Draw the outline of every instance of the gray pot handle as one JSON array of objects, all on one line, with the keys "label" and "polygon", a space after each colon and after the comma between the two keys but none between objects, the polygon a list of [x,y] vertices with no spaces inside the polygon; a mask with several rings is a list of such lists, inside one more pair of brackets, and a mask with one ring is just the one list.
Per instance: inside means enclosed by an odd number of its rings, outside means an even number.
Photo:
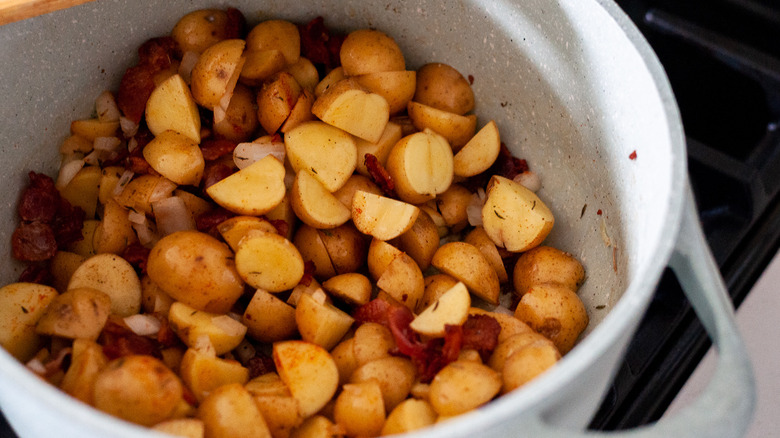
[{"label": "gray pot handle", "polygon": [[681,284],[698,317],[709,334],[718,353],[717,366],[715,373],[705,390],[694,402],[670,418],[665,417],[653,424],[626,431],[605,432],[564,430],[546,423],[543,418],[536,417],[527,436],[538,437],[635,437],[650,438],[673,437],[705,437],[710,438],[743,436],[750,424],[755,403],[755,384],[748,355],[735,323],[733,308],[723,281],[700,226],[692,192],[688,184],[682,223],[674,251],[669,263]]}]

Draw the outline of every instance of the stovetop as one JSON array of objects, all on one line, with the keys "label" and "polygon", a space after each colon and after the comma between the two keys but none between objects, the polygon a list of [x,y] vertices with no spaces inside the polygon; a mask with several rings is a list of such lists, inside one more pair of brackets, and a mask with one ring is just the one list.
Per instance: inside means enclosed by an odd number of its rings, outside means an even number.
[{"label": "stovetop", "polygon": [[[780,68],[780,7],[775,0],[710,0],[706,2],[687,0],[616,0],[637,25],[656,52],[666,71],[679,105],[687,138],[690,176],[704,230],[735,305],[739,305],[780,246]],[[668,270],[662,277],[653,300],[629,348],[610,391],[590,427],[596,429],[625,429],[652,422],[661,416],[711,344],[673,275]],[[14,437],[13,433],[0,414],[0,437]]]},{"label": "stovetop", "polygon": [[[780,246],[780,43],[780,6],[773,0],[711,0],[705,3],[688,0],[617,0],[650,43],[665,68],[679,106],[687,139],[689,173],[704,230],[735,306],[739,305]],[[709,347],[710,342],[694,314],[673,274],[667,270],[660,283],[650,307],[633,340],[610,391],[591,425],[595,429],[625,429],[652,422],[661,416]]]}]

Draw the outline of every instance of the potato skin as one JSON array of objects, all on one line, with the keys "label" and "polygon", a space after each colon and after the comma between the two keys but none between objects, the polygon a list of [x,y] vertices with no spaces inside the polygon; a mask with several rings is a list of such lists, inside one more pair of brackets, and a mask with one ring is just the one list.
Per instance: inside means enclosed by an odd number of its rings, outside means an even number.
[{"label": "potato skin", "polygon": [[128,421],[147,426],[151,426],[171,417],[182,398],[183,386],[178,377],[159,360],[153,357],[144,355],[132,355],[112,360],[95,379],[94,388],[94,399],[95,407],[103,411]]},{"label": "potato skin", "polygon": [[169,235],[160,240],[152,249],[148,259],[147,272],[152,281],[173,298],[197,309],[215,313],[226,313],[243,293],[244,286],[235,266],[234,255],[226,245],[207,234],[195,231],[181,231]]},{"label": "potato skin", "polygon": [[565,354],[572,349],[579,336],[588,324],[589,318],[584,305],[575,292],[565,287],[553,284],[535,285],[523,295],[515,311],[515,316],[552,341],[556,346],[561,354]]},{"label": "potato skin", "polygon": [[414,101],[439,109],[461,115],[465,114],[474,108],[474,94],[468,81],[454,68],[448,64],[438,63],[429,63],[417,70],[417,80]]},{"label": "potato skin", "polygon": [[234,90],[227,109],[224,119],[213,125],[214,132],[227,139],[238,143],[246,141],[250,139],[256,130],[259,124],[257,116],[256,101],[253,91],[249,88],[241,84],[237,84]]},{"label": "potato skin", "polygon": [[549,246],[539,246],[523,253],[518,259],[513,270],[513,283],[516,295],[521,297],[534,285],[538,284],[553,283],[558,284],[576,292],[585,280],[585,271],[581,263],[568,253]]},{"label": "potato skin", "polygon": [[174,27],[171,35],[178,44],[180,49],[184,52],[191,51],[199,53],[204,51],[212,45],[227,38],[234,37],[228,28],[229,22],[228,14],[225,11],[216,9],[204,9],[191,12],[181,18]]},{"label": "potato skin", "polygon": [[367,29],[352,31],[346,38],[341,46],[340,59],[345,75],[352,76],[378,72],[393,71],[405,71],[405,60],[403,54],[394,39],[380,31]]}]

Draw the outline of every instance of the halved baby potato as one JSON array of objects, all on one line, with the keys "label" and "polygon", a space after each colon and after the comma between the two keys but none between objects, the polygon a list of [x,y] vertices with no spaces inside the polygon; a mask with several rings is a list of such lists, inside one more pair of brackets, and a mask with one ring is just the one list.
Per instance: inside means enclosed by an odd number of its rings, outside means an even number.
[{"label": "halved baby potato", "polygon": [[269,133],[273,133],[279,130],[290,115],[297,102],[303,90],[292,75],[286,72],[279,72],[264,82],[257,95],[257,106],[258,104],[257,116],[261,126]]},{"label": "halved baby potato", "polygon": [[414,204],[424,203],[447,190],[452,182],[453,174],[453,159],[452,150],[446,140],[441,136],[430,130],[426,130],[402,138],[391,150],[386,163],[386,167],[395,184],[395,190],[401,200]]},{"label": "halved baby potato", "polygon": [[[206,49],[200,56],[192,70],[191,79],[191,89],[194,100],[203,107],[211,110],[220,105],[225,95],[231,95],[239,77],[240,72],[245,61],[243,54],[245,46],[245,41],[240,39],[229,39],[218,42]],[[224,107],[228,107],[226,101]]]},{"label": "halved baby potato", "polygon": [[262,342],[275,342],[290,338],[298,331],[295,319],[295,309],[269,292],[258,289],[245,309],[242,320],[247,327],[247,335]]},{"label": "halved baby potato", "polygon": [[413,311],[424,294],[424,281],[422,273],[419,267],[413,259],[407,253],[401,253],[391,261],[377,281],[377,287],[384,291],[397,301]]},{"label": "halved baby potato", "polygon": [[288,159],[295,173],[304,169],[312,172],[317,180],[330,192],[336,192],[349,178],[355,169],[357,152],[355,142],[351,136],[342,130],[320,121],[310,121],[301,124],[285,134],[284,140]]},{"label": "halved baby potato", "polygon": [[416,332],[423,335],[434,337],[444,337],[446,325],[462,325],[468,317],[471,304],[470,296],[467,287],[461,282],[459,282],[446,292],[412,320],[410,327]]},{"label": "halved baby potato", "polygon": [[454,174],[461,177],[468,177],[476,175],[489,169],[495,161],[499,154],[501,141],[496,122],[492,120],[476,133],[458,152],[454,158]]},{"label": "halved baby potato", "polygon": [[291,205],[298,218],[310,226],[321,229],[328,228],[334,228],[347,222],[351,217],[351,211],[320,183],[310,171],[303,169],[297,173],[290,195]]},{"label": "halved baby potato", "polygon": [[197,186],[200,182],[204,172],[205,162],[202,152],[197,142],[190,137],[174,130],[165,130],[157,134],[155,138],[146,145],[143,150],[143,156],[152,168],[166,178],[180,185],[190,185]]},{"label": "halved baby potato", "polygon": [[411,100],[407,106],[407,110],[414,126],[421,131],[428,128],[445,137],[455,152],[462,147],[473,137],[476,131],[476,115],[460,115],[425,105]]},{"label": "halved baby potato", "polygon": [[372,289],[372,285],[369,279],[365,276],[355,271],[335,276],[323,282],[322,287],[328,292],[335,297],[343,300],[353,305],[360,305],[365,304],[370,300]]},{"label": "halved baby potato", "polygon": [[278,342],[273,345],[273,357],[279,376],[286,385],[293,397],[298,401],[301,415],[305,418],[314,414],[324,407],[331,399],[338,389],[339,377],[338,370],[334,361],[327,350],[315,344],[303,341],[292,340],[288,341]]},{"label": "halved baby potato", "polygon": [[352,32],[345,38],[340,51],[340,61],[346,75],[355,76],[377,72],[394,71],[405,71],[405,59],[402,51],[394,39],[381,31],[369,29],[360,29]]},{"label": "halved baby potato", "polygon": [[345,79],[328,88],[314,103],[311,112],[324,122],[341,129],[355,136],[370,142],[377,142],[381,137],[389,118],[390,112],[388,102],[381,95],[369,92],[353,79]]},{"label": "halved baby potato", "polygon": [[259,230],[253,230],[248,232],[246,237],[241,241],[235,254],[236,269],[245,282],[253,287],[271,292],[280,292],[291,289],[302,279],[304,271],[304,262],[298,250],[289,240],[277,234]]},{"label": "halved baby potato", "polygon": [[486,199],[481,213],[484,230],[497,246],[503,247],[512,252],[523,252],[539,245],[545,239],[552,229],[554,222],[553,214],[538,196],[520,184],[506,178],[497,175],[492,177],[488,185]]},{"label": "halved baby potato", "polygon": [[432,265],[441,271],[463,282],[472,293],[492,304],[497,304],[500,290],[497,274],[479,250],[475,246],[462,242],[451,242],[439,247],[432,260]]},{"label": "halved baby potato", "polygon": [[233,251],[236,251],[242,239],[248,234],[250,230],[260,230],[272,233],[276,233],[277,229],[267,220],[260,217],[252,216],[235,216],[224,221],[217,225],[217,230]]},{"label": "halved baby potato", "polygon": [[272,210],[285,198],[286,190],[284,183],[285,172],[284,165],[277,159],[270,155],[208,187],[206,191],[216,203],[233,212],[244,215],[259,216]]},{"label": "halved baby potato", "polygon": [[132,265],[120,256],[112,254],[100,254],[89,258],[74,271],[67,289],[82,288],[90,288],[106,293],[110,298],[111,312],[121,316],[127,316],[136,314],[140,311],[142,294],[140,281]]},{"label": "halved baby potato", "polygon": [[304,294],[300,296],[295,311],[295,318],[299,332],[303,340],[316,344],[327,350],[331,350],[344,336],[355,320],[348,314],[327,302],[325,293],[320,289],[311,294]]},{"label": "halved baby potato", "polygon": [[296,25],[286,20],[267,20],[261,22],[253,27],[246,38],[246,46],[248,52],[258,51],[277,50],[281,52],[285,59],[286,64],[293,64],[297,62],[300,56],[301,51],[300,44],[300,35]]},{"label": "halved baby potato", "polygon": [[370,92],[375,93],[385,98],[389,106],[389,113],[394,114],[398,113],[406,109],[408,103],[414,96],[416,88],[416,71],[388,71],[386,72],[375,72],[355,77],[356,81]]},{"label": "halved baby potato", "polygon": [[413,225],[419,213],[419,209],[413,205],[390,198],[362,191],[357,191],[354,196],[352,210],[352,219],[357,229],[363,233],[381,240],[389,240],[399,236],[410,229]]},{"label": "halved baby potato", "polygon": [[227,315],[200,311],[180,302],[174,302],[171,306],[168,313],[168,319],[173,329],[184,343],[191,348],[199,344],[201,335],[208,337],[218,356],[235,349],[242,341],[247,330],[246,326]]},{"label": "halved baby potato", "polygon": [[192,95],[189,87],[180,75],[175,74],[154,88],[146,104],[145,119],[149,130],[156,136],[165,131],[171,130],[179,133],[196,143],[200,143],[201,137],[200,133],[201,123],[198,107]]}]

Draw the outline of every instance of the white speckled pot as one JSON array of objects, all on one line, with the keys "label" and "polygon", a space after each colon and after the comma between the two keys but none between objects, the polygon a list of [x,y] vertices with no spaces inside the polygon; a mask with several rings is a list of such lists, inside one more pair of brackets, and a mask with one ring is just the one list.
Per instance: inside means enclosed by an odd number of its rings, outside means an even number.
[{"label": "white speckled pot", "polygon": [[[548,241],[582,259],[589,277],[580,291],[592,321],[585,338],[550,372],[530,384],[478,410],[413,435],[423,437],[578,436],[596,410],[626,346],[646,308],[663,269],[668,265],[678,273],[689,297],[719,350],[720,365],[711,385],[698,402],[677,417],[630,433],[634,437],[729,437],[742,435],[750,420],[755,393],[749,364],[734,325],[732,310],[700,229],[687,183],[684,138],[675,102],[663,71],[654,54],[626,16],[610,0],[375,1],[189,0],[99,0],[73,8],[0,27],[0,94],[4,99],[0,111],[1,186],[13,188],[1,194],[0,241],[7,242],[15,225],[15,204],[28,169],[54,174],[58,166],[57,147],[67,133],[70,120],[90,116],[95,98],[105,88],[115,88],[124,70],[135,62],[135,48],[149,37],[167,34],[180,16],[200,7],[239,7],[251,24],[274,16],[302,22],[322,14],[329,26],[344,31],[364,27],[379,28],[395,37],[406,54],[409,69],[431,61],[447,62],[473,78],[479,124],[495,118],[505,142],[517,156],[526,158],[544,182],[540,193],[554,212],[557,224]],[[38,380],[4,351],[0,351],[0,407],[21,437],[150,436],[150,432],[95,411]],[[4,245],[1,283],[14,282],[22,268],[11,260],[9,244]],[[604,243],[602,225],[612,245]]]}]

